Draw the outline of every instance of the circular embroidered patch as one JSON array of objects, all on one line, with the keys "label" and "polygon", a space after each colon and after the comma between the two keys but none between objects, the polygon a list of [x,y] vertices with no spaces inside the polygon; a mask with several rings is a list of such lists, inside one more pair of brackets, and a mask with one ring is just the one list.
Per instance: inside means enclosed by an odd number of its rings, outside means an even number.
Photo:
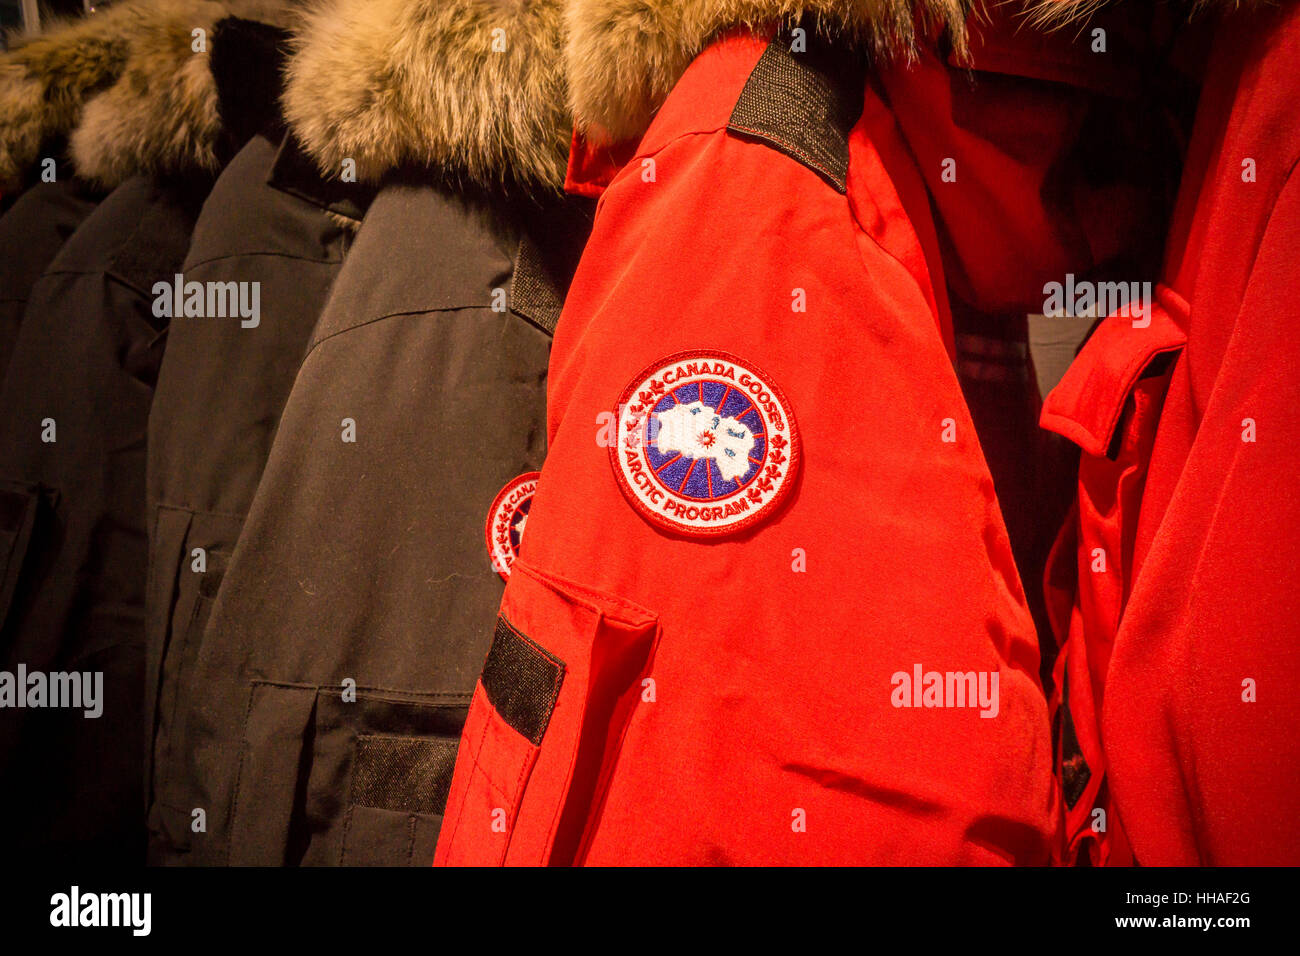
[{"label": "circular embroidered patch", "polygon": [[489,511],[486,526],[486,537],[488,552],[493,568],[504,581],[508,579],[519,548],[540,472],[528,472],[513,479],[503,487],[496,497]]},{"label": "circular embroidered patch", "polygon": [[681,352],[660,360],[639,374],[621,395],[618,407],[618,440],[610,449],[612,465],[623,493],[647,519],[669,530],[693,536],[732,534],[771,516],[793,485],[799,461],[798,435],[790,404],[769,376],[733,355],[718,351]]}]

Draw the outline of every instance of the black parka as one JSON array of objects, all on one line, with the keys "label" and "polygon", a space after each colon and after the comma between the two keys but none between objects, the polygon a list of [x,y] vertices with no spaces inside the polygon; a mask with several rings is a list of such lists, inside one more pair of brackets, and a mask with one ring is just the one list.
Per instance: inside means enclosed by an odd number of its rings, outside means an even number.
[{"label": "black parka", "polygon": [[[261,482],[211,607],[206,629],[187,640],[188,689],[178,695],[184,736],[172,745],[192,756],[192,791],[182,805],[205,810],[207,832],[189,836],[192,863],[429,865],[467,705],[487,648],[503,586],[486,553],[484,525],[496,492],[511,478],[540,466],[545,452],[545,387],[550,338],[590,219],[586,203],[558,197],[567,132],[553,66],[558,59],[559,25],[556,3],[529,4],[504,21],[495,3],[468,4],[481,22],[450,21],[438,4],[382,2],[366,33],[341,38],[329,29],[355,0],[327,3],[299,41],[285,102],[294,128],[323,170],[343,170],[351,158],[363,178],[382,183],[334,285],[287,401]],[[492,52],[492,29],[502,25],[512,40],[505,53]],[[373,92],[372,73],[386,77],[385,96],[358,104]],[[424,70],[397,71],[397,62],[427,64]]]},{"label": "black parka", "polygon": [[227,742],[197,737],[188,729],[193,711],[219,711],[242,693],[223,668],[199,670],[195,659],[214,598],[262,474],[280,416],[328,292],[337,275],[369,192],[365,186],[323,181],[278,120],[253,137],[222,173],[201,213],[182,273],[184,283],[243,284],[247,301],[259,304],[256,316],[174,316],[149,424],[148,502],[150,531],[150,578],[146,601],[148,640],[146,727],[151,764],[149,791],[150,860],[157,863],[185,861],[195,839],[195,809],[207,810],[210,802],[193,781],[228,775],[237,755]]},{"label": "black parka", "polygon": [[24,515],[26,547],[8,556],[16,574],[14,594],[0,635],[5,671],[103,673],[103,714],[89,719],[76,709],[0,710],[0,773],[4,778],[0,826],[17,828],[13,837],[32,847],[86,844],[133,858],[139,849],[139,728],[143,673],[143,590],[147,556],[144,522],[145,425],[164,342],[165,326],[154,320],[150,288],[155,278],[176,271],[188,247],[190,231],[209,183],[138,176],[118,187],[83,223],[34,286],[0,398],[0,483]]},{"label": "black parka", "polygon": [[[87,716],[84,708],[52,707],[20,685],[27,705],[0,709],[0,837],[19,849],[41,850],[45,857],[119,862],[143,859],[144,595],[148,555],[144,505],[147,418],[166,340],[167,319],[156,308],[155,284],[173,277],[185,259],[197,214],[231,145],[220,126],[207,50],[195,50],[190,29],[200,25],[211,31],[222,4],[157,3],[66,27],[66,50],[59,56],[60,34],[39,42],[55,51],[43,61],[82,63],[86,43],[120,49],[115,65],[100,63],[93,74],[22,77],[42,90],[62,82],[76,87],[55,96],[63,102],[92,89],[96,94],[79,107],[69,141],[75,175],[113,191],[74,232],[32,288],[0,395],[0,491],[4,491],[4,578],[9,598],[0,627],[0,671],[52,684],[57,675],[81,674],[84,688],[96,689],[98,716]],[[34,142],[44,136],[15,134],[14,124],[43,119],[19,112],[8,118],[0,143]]]}]

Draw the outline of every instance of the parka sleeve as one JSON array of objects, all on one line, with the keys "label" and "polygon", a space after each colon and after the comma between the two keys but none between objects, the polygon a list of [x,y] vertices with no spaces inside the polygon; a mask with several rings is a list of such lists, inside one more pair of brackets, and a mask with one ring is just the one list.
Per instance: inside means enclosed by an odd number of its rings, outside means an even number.
[{"label": "parka sleeve", "polygon": [[923,256],[874,143],[856,142],[847,196],[806,165],[760,142],[720,129],[680,137],[628,164],[605,192],[554,342],[548,400],[550,449],[466,728],[438,851],[438,863],[849,863],[1042,862],[1055,827],[1045,704],[1037,680],[1037,647],[989,476],[936,322],[932,294],[915,265]]}]

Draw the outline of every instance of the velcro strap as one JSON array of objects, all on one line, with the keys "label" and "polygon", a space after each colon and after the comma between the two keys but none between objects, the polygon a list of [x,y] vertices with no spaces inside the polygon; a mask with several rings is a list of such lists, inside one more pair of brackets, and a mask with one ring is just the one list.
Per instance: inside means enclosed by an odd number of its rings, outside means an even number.
[{"label": "velcro strap", "polygon": [[352,785],[351,804],[389,810],[432,814],[443,814],[450,788],[458,744],[457,738],[419,737],[362,734],[357,737],[357,753]]},{"label": "velcro strap", "polygon": [[754,68],[731,114],[727,129],[765,142],[817,173],[841,193],[846,193],[849,156],[848,135],[862,112],[865,62],[851,50],[850,44],[828,42],[815,34],[813,26],[804,26],[801,38],[807,48],[792,52],[793,38],[789,30],[784,30],[771,41]]},{"label": "velcro strap", "polygon": [[565,673],[565,665],[511,625],[504,617],[498,617],[493,641],[480,679],[490,703],[506,723],[536,746],[540,746],[556,702]]}]

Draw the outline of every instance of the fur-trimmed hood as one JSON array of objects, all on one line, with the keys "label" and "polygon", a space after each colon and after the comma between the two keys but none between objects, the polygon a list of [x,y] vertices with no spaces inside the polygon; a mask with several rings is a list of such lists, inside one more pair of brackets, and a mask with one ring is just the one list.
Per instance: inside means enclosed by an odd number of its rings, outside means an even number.
[{"label": "fur-trimmed hood", "polygon": [[[718,35],[729,28],[791,23],[808,16],[820,33],[855,45],[877,56],[912,56],[919,41],[918,29],[945,33],[958,60],[969,61],[968,28],[1008,6],[1025,30],[1056,28],[1085,21],[1104,8],[1119,5],[1123,0],[565,0],[565,59],[572,111],[577,127],[591,139],[605,143],[640,136],[690,62]],[[1175,0],[1191,15],[1205,9],[1268,4],[1278,0]]]},{"label": "fur-trimmed hood", "polygon": [[640,135],[691,61],[715,36],[729,28],[791,22],[810,15],[821,32],[846,39],[880,54],[907,53],[915,47],[917,20],[946,30],[959,54],[966,49],[966,14],[980,0],[566,0],[565,22],[567,33],[565,56],[573,114],[580,129],[594,140],[615,141]]},{"label": "fur-trimmed hood", "polygon": [[45,145],[67,138],[75,172],[83,179],[111,188],[135,173],[214,170],[218,164],[216,147],[220,130],[216,88],[205,52],[195,52],[195,30],[203,29],[210,41],[215,23],[230,15],[288,25],[292,4],[287,0],[136,0],[117,4],[84,19],[60,24],[38,35],[19,39],[10,52],[0,57],[0,187],[13,188],[31,171]]},{"label": "fur-trimmed hood", "polygon": [[565,102],[561,49],[562,0],[324,0],[311,13],[296,39],[287,70],[284,112],[290,127],[326,176],[339,177],[345,160],[355,161],[358,178],[372,183],[398,167],[432,167],[461,180],[488,187],[509,183],[556,191],[562,186],[571,126]]}]

